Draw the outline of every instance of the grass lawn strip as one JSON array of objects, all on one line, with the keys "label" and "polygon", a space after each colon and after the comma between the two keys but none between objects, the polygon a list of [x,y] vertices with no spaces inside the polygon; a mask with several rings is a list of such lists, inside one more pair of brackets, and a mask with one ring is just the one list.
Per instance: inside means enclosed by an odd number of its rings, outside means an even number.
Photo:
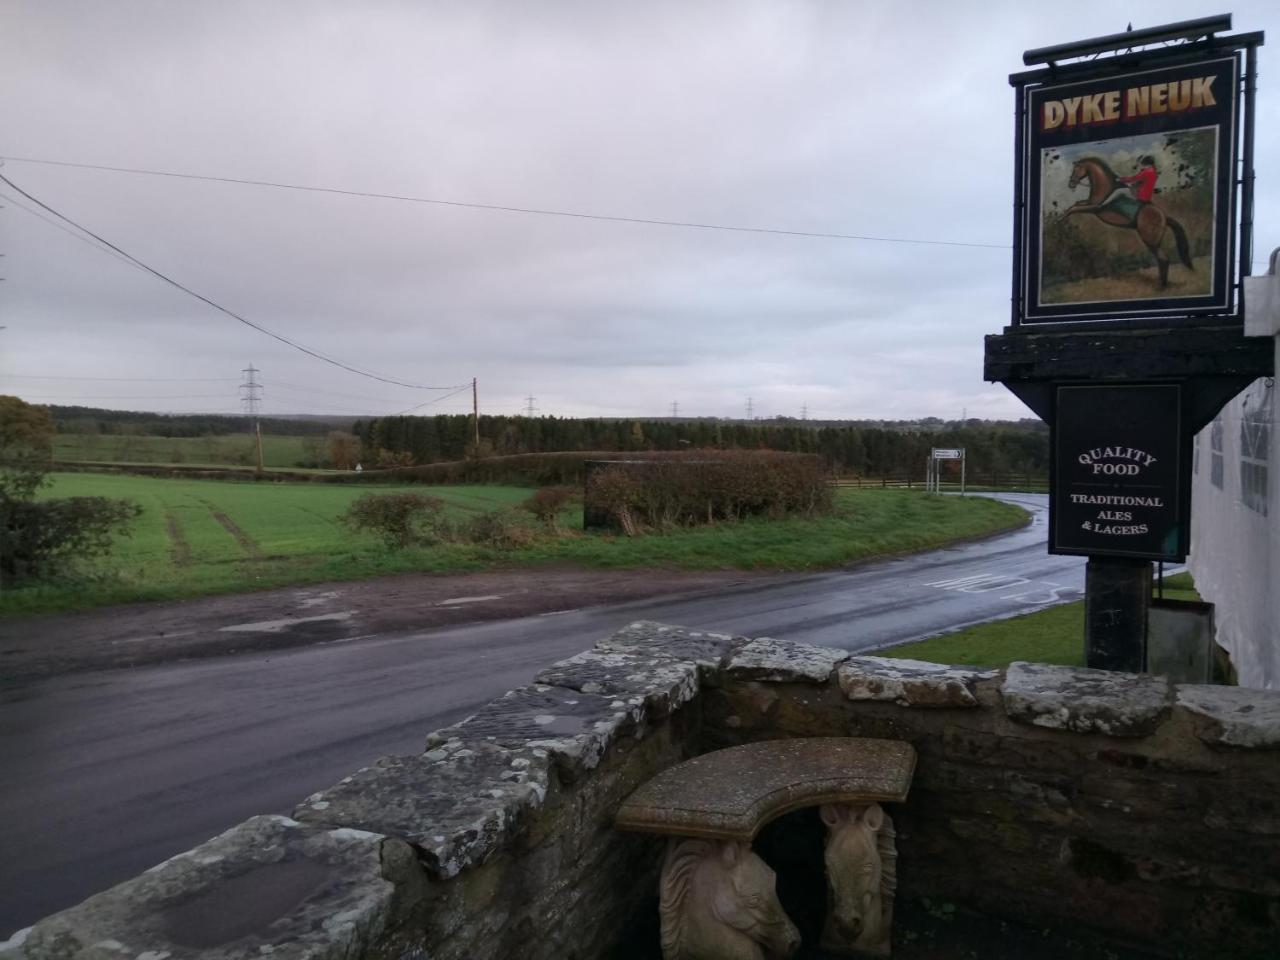
[{"label": "grass lawn strip", "polygon": [[[1084,666],[1084,601],[1075,601],[1015,617],[986,623],[941,636],[879,650],[878,655],[947,664],[1004,667],[1016,660],[1072,666]],[[1200,600],[1188,573],[1164,578],[1164,599]]]},{"label": "grass lawn strip", "polygon": [[[474,516],[476,510],[515,506],[530,495],[532,489],[506,486],[344,486],[247,483],[144,477],[121,474],[57,473],[45,496],[97,495],[132,499],[144,507],[131,537],[120,538],[113,555],[85,565],[75,579],[0,592],[0,613],[23,614],[86,609],[112,603],[174,599],[408,572],[452,573],[554,564],[596,569],[652,568],[672,570],[811,570],[836,567],[880,556],[922,550],[1015,528],[1026,522],[1024,510],[987,498],[934,497],[912,490],[838,489],[835,512],[826,516],[777,520],[761,518],[637,537],[581,532],[581,507],[563,516],[560,535],[545,534],[529,547],[511,550],[453,543],[390,552],[371,536],[356,534],[335,521],[353,499],[367,493],[411,490],[442,498],[454,520]],[[175,525],[186,542],[188,565],[176,563]],[[258,557],[246,552],[245,542],[255,544]]]}]

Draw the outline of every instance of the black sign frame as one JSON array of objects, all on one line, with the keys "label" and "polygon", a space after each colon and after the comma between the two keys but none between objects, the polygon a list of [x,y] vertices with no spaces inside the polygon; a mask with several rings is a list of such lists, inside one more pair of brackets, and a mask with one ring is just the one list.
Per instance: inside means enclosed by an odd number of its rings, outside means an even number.
[{"label": "black sign frame", "polygon": [[[1102,325],[1122,327],[1242,324],[1240,292],[1243,277],[1251,273],[1252,245],[1254,92],[1256,84],[1256,48],[1264,41],[1261,32],[1203,40],[1049,67],[1009,76],[1015,91],[1015,179],[1011,324],[1047,330]],[[1041,162],[1031,134],[1032,101],[1042,105],[1049,90],[1071,88],[1093,92],[1103,86],[1124,93],[1129,79],[1193,71],[1200,65],[1229,63],[1234,71],[1229,124],[1218,142],[1217,185],[1213,261],[1217,281],[1206,295],[1120,299],[1086,305],[1079,303],[1041,303],[1040,290],[1040,192],[1029,182],[1033,173],[1039,180]],[[1157,121],[1130,126],[1138,134],[1154,135],[1165,130]],[[1174,122],[1193,126],[1199,121],[1177,116]],[[1109,139],[1104,132],[1096,140]]]},{"label": "black sign frame", "polygon": [[[1188,423],[1188,393],[1180,382],[1061,383],[1056,385],[1051,433],[1049,527],[1049,552],[1053,554],[1122,557],[1170,562],[1185,561],[1190,545],[1191,438]],[[1143,406],[1150,419],[1144,424],[1125,423],[1116,411]],[[1158,499],[1159,507],[1142,502]]]}]

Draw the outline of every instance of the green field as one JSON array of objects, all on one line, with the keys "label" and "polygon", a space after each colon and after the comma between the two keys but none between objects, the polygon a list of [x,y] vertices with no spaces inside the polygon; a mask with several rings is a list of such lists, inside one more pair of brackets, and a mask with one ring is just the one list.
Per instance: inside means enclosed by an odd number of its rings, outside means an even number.
[{"label": "green field", "polygon": [[236,482],[141,477],[118,474],[56,474],[43,496],[93,495],[136,500],[144,509],[130,536],[120,538],[111,556],[85,564],[74,579],[8,590],[0,595],[0,613],[26,613],[87,608],[110,603],[177,598],[412,571],[449,572],[556,563],[592,568],[758,569],[799,570],[838,566],[866,558],[926,548],[1019,525],[1026,516],[1020,509],[985,498],[932,497],[915,490],[838,490],[835,511],[829,516],[780,520],[755,519],[631,538],[603,533],[582,533],[580,506],[563,516],[565,533],[544,533],[530,546],[508,551],[468,544],[447,544],[390,551],[371,535],[355,534],[336,521],[353,499],[365,493],[412,489],[446,500],[451,516],[458,519],[518,504],[533,491],[526,488],[493,485],[409,487]]},{"label": "green field", "polygon": [[[190,438],[170,438],[148,435],[58,434],[54,437],[54,459],[61,462],[174,464],[178,465],[251,466],[257,464],[254,437],[249,434],[207,436]],[[309,446],[324,438],[263,435],[263,459],[265,468],[294,468],[315,458]]]}]

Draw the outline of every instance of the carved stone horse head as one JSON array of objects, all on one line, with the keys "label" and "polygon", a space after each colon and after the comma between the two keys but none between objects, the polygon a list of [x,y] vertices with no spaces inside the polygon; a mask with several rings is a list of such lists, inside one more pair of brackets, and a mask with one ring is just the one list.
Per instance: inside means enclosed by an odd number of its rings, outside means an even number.
[{"label": "carved stone horse head", "polygon": [[800,945],[800,934],[784,912],[775,894],[775,873],[750,849],[750,845],[741,841],[671,840],[665,857],[660,888],[661,941],[664,960],[763,960],[767,957],[791,958]]},{"label": "carved stone horse head", "polygon": [[863,804],[825,804],[820,809],[820,816],[828,831],[824,853],[829,895],[828,917],[823,936],[823,947],[831,950],[888,955],[891,929],[893,893],[896,888],[896,854],[892,822],[877,803]]}]

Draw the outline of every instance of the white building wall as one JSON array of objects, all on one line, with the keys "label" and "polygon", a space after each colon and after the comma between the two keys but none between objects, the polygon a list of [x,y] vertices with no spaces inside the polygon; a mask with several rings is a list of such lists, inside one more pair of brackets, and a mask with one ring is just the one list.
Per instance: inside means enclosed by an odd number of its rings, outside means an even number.
[{"label": "white building wall", "polygon": [[[1277,454],[1280,393],[1270,378],[1257,381],[1223,409],[1216,421],[1197,435],[1192,490],[1192,538],[1189,565],[1202,597],[1216,605],[1217,640],[1230,654],[1242,686],[1280,690],[1280,458]],[[1278,369],[1280,365],[1280,277],[1275,276],[1276,253],[1271,275],[1246,280],[1246,335],[1275,337]]]}]

